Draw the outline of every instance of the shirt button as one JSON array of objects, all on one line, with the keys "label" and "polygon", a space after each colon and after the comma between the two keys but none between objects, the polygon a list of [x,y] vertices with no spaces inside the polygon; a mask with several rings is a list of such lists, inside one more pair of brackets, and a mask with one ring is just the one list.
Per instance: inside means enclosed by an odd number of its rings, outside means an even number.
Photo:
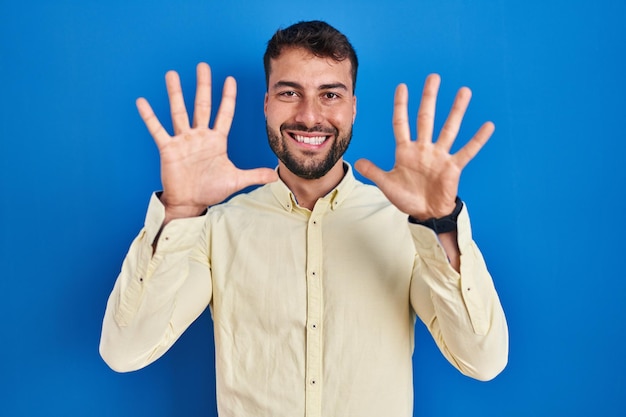
[{"label": "shirt button", "polygon": [[316,330],[317,328],[317,324],[314,323],[310,325],[311,329]]},{"label": "shirt button", "polygon": [[315,379],[311,379],[310,384],[313,386],[315,386],[317,382]]}]

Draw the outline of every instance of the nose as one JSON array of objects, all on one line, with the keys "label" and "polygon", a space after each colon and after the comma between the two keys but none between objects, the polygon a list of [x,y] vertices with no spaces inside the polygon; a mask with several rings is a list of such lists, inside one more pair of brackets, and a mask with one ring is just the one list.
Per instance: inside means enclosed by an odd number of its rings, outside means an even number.
[{"label": "nose", "polygon": [[296,121],[305,125],[310,128],[317,125],[321,124],[323,120],[323,110],[321,104],[315,97],[310,97],[301,100],[298,104],[296,116]]}]

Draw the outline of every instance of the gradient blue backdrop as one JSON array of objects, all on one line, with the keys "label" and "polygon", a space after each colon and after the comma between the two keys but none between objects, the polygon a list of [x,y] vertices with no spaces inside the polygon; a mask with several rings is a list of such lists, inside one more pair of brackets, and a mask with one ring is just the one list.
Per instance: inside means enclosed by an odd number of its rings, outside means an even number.
[{"label": "gradient blue backdrop", "polygon": [[411,115],[416,113],[422,82],[430,71],[442,74],[439,126],[458,87],[468,84],[475,94],[460,135],[466,140],[484,120],[493,120],[497,127],[494,137],[464,173],[460,189],[472,215],[476,238],[488,261],[508,317],[511,335],[510,365],[495,381],[480,384],[457,373],[440,355],[421,324],[417,328],[415,416],[625,416],[626,364],[624,349],[626,278],[624,271],[625,151],[624,129],[626,1],[511,1],[505,0],[277,1],[14,1],[0,1],[0,280],[2,335],[0,346],[0,416],[215,416],[212,322],[206,312],[162,359],[142,371],[119,375],[108,369],[98,356],[100,326],[106,300],[130,241],[141,226],[151,191],[160,187],[157,151],[134,108],[135,97],[145,95],[165,122],[169,118],[163,76],[169,68],[180,71],[189,102],[193,96],[196,62],[206,59],[213,67],[216,87],[230,74],[239,81],[239,100],[230,142],[230,156],[241,167],[276,165],[266,143],[262,110],[264,83],[261,60],[266,41],[276,28],[304,19],[324,18],[349,35],[360,56],[357,125],[347,160],[368,157],[386,168],[392,167],[394,145],[390,123],[394,85],[406,81],[411,91]]}]

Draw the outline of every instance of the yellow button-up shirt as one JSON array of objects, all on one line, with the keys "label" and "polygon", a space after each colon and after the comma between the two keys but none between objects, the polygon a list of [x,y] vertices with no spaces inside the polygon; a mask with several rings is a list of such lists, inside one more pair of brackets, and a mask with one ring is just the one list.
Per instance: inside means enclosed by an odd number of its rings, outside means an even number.
[{"label": "yellow button-up shirt", "polygon": [[[506,321],[492,281],[480,253],[472,239],[468,215],[464,207],[458,219],[458,242],[461,253],[461,274],[457,273],[450,265],[434,231],[408,222],[406,215],[398,211],[377,188],[356,181],[349,166],[343,181],[330,193],[317,201],[313,211],[300,207],[286,185],[279,180],[209,209],[203,217],[171,221],[158,236],[164,217],[164,208],[154,194],[151,200],[144,227],[131,246],[108,303],[103,325],[100,352],[107,363],[117,371],[131,371],[147,365],[162,355],[207,306],[211,308],[215,333],[218,412],[221,416],[254,417],[412,416],[413,400],[412,366],[415,314],[425,323],[445,357],[464,374],[483,380],[494,378],[507,363],[508,337]],[[159,240],[154,255],[152,244],[157,235]]]}]

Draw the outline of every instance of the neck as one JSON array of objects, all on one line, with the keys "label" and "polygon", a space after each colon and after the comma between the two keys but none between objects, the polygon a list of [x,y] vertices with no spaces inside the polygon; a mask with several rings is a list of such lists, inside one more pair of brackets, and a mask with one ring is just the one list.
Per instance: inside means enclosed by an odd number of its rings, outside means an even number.
[{"label": "neck", "polygon": [[297,201],[300,206],[312,210],[318,199],[323,197],[335,188],[341,181],[345,175],[342,158],[323,177],[316,179],[305,179],[297,176],[290,171],[279,161],[279,176],[295,196]]}]

